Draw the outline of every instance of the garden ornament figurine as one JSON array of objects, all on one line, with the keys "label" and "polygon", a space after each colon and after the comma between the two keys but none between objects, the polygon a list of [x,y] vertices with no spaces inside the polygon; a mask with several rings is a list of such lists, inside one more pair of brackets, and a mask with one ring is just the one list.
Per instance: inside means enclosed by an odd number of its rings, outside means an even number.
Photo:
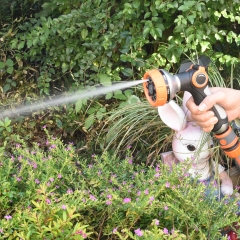
[{"label": "garden ornament figurine", "polygon": [[[172,145],[172,155],[166,154],[161,156],[166,159],[171,157],[171,162],[184,161],[190,159],[192,164],[189,170],[190,175],[193,177],[197,177],[199,181],[204,181],[207,185],[213,178],[213,173],[217,174],[221,182],[221,198],[224,195],[233,195],[233,184],[231,179],[225,170],[223,166],[212,160],[211,159],[212,152],[211,148],[213,143],[211,139],[191,118],[190,113],[186,107],[186,102],[191,95],[189,92],[184,92],[183,102],[183,106],[182,108],[178,105],[172,100],[168,103],[162,106],[158,107],[158,112],[163,122],[169,127],[175,131],[173,138]],[[208,138],[206,141],[206,137]]]},{"label": "garden ornament figurine", "polygon": [[[217,189],[214,194],[214,197],[220,197],[220,200],[225,195],[233,195],[233,184],[231,179],[224,169],[224,167],[211,159],[212,155],[212,140],[191,118],[190,113],[186,107],[186,103],[191,95],[189,92],[184,92],[183,103],[182,108],[172,100],[168,103],[162,106],[158,107],[158,112],[160,117],[165,124],[172,129],[175,130],[172,143],[172,151],[161,154],[163,162],[171,166],[172,164],[184,161],[188,159],[191,161],[191,166],[189,172],[192,177],[197,177],[199,181],[204,181],[207,186],[215,178],[213,173],[217,174],[221,182],[221,190],[220,195]],[[223,236],[227,234],[228,240],[238,240],[236,232],[232,229],[223,232]],[[239,227],[237,223],[235,223],[235,228],[238,229]],[[210,193],[207,189],[206,191],[206,197]]]}]

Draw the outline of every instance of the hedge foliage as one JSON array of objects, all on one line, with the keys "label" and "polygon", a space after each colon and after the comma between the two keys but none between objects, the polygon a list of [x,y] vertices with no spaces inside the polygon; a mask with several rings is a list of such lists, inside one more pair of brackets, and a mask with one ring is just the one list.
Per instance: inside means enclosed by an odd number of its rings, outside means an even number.
[{"label": "hedge foliage", "polygon": [[[173,72],[177,71],[181,60],[187,57],[195,58],[199,53],[209,55],[217,64],[226,70],[226,66],[236,67],[239,63],[238,51],[240,42],[239,31],[240,15],[239,0],[204,1],[191,0],[187,1],[137,0],[126,1],[88,0],[81,1],[73,0],[51,0],[45,1],[39,0],[25,0],[24,2],[20,1],[6,2],[2,11],[3,16],[6,15],[6,22],[1,17],[1,39],[0,43],[1,51],[0,71],[1,77],[1,101],[5,104],[11,105],[16,102],[23,104],[22,101],[31,102],[39,96],[58,94],[63,92],[89,88],[97,84],[109,85],[114,82],[124,80],[141,79],[145,70],[153,68],[164,68]],[[135,95],[141,96],[141,92],[133,91],[127,95],[118,90],[118,94],[107,95],[110,105],[100,101],[101,108],[94,105],[92,111],[88,112],[89,101],[85,99],[79,100],[74,107],[67,107],[66,112],[68,118],[60,114],[62,118],[50,116],[42,124],[47,123],[58,129],[66,129],[64,134],[75,133],[69,128],[78,129],[85,132],[94,127],[94,122],[100,122],[103,118],[98,118],[99,108],[103,109],[100,114],[108,111],[114,106],[113,101],[127,101],[130,96]],[[80,125],[73,124],[77,117]],[[227,73],[226,79],[231,76]]]}]

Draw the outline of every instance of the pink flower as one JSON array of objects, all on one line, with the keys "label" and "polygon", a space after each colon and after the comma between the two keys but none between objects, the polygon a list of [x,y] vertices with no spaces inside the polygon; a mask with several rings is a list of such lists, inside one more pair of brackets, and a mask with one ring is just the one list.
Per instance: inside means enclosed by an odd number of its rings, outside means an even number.
[{"label": "pink flower", "polygon": [[73,193],[72,189],[68,189],[67,192],[68,194],[72,194]]},{"label": "pink flower", "polygon": [[166,188],[169,188],[170,187],[170,183],[168,182],[166,182]]},{"label": "pink flower", "polygon": [[7,215],[3,217],[7,220],[13,219],[12,218],[12,216],[8,215]]},{"label": "pink flower", "polygon": [[35,183],[38,184],[40,184],[40,181],[37,179],[35,179]]},{"label": "pink flower", "polygon": [[124,198],[123,202],[126,203],[127,203],[131,202],[131,198]]},{"label": "pink flower", "polygon": [[164,233],[165,234],[169,234],[167,227],[166,229],[165,227],[163,231]]},{"label": "pink flower", "polygon": [[111,205],[112,203],[112,201],[106,201],[107,206],[108,205]]},{"label": "pink flower", "polygon": [[58,174],[58,177],[59,179],[63,177],[62,176],[61,174]]},{"label": "pink flower", "polygon": [[108,194],[107,197],[108,199],[112,199],[112,195],[110,194]]},{"label": "pink flower", "polygon": [[97,200],[95,196],[94,198],[94,196],[90,194],[90,198],[91,200],[96,201]]},{"label": "pink flower", "polygon": [[159,220],[157,219],[155,219],[155,225],[159,226],[157,225],[159,225]]},{"label": "pink flower", "polygon": [[138,236],[143,236],[143,233],[139,227],[138,229],[134,230],[135,234]]},{"label": "pink flower", "polygon": [[48,199],[46,199],[47,204],[51,204],[51,201]]},{"label": "pink flower", "polygon": [[67,206],[66,205],[62,205],[62,209],[65,210],[66,210]]},{"label": "pink flower", "polygon": [[114,228],[112,232],[115,233],[117,232],[118,227]]},{"label": "pink flower", "polygon": [[168,211],[166,210],[168,210],[168,206],[164,206],[164,210]]},{"label": "pink flower", "polygon": [[149,198],[150,201],[153,201],[154,199],[153,195],[152,197]]}]

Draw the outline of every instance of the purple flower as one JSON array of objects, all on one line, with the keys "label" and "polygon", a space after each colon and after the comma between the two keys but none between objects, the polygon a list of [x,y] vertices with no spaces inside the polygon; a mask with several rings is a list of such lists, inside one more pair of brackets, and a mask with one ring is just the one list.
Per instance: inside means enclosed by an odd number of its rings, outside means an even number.
[{"label": "purple flower", "polygon": [[90,198],[91,200],[96,201],[97,200],[95,196],[94,198],[94,196],[90,194]]},{"label": "purple flower", "polygon": [[15,179],[19,182],[22,180],[20,179],[22,178],[18,177]]},{"label": "purple flower", "polygon": [[129,158],[128,163],[132,165],[132,159],[130,159]]},{"label": "purple flower", "polygon": [[66,205],[62,205],[61,209],[62,208],[64,210],[66,210],[67,206]]},{"label": "purple flower", "polygon": [[167,227],[166,229],[165,227],[163,231],[164,233],[165,234],[169,234]]},{"label": "purple flower", "polygon": [[0,233],[3,233],[3,229],[0,229]]},{"label": "purple flower", "polygon": [[115,234],[117,231],[118,227],[114,228],[112,232]]},{"label": "purple flower", "polygon": [[8,215],[7,215],[3,217],[7,220],[13,219],[12,218],[12,216]]},{"label": "purple flower", "polygon": [[157,225],[159,225],[159,220],[157,219],[155,219],[155,225],[159,226]]},{"label": "purple flower", "polygon": [[110,194],[108,194],[107,197],[108,199],[112,199],[112,195]]},{"label": "purple flower", "polygon": [[112,203],[112,201],[106,201],[107,206],[108,205],[111,205]]},{"label": "purple flower", "polygon": [[51,204],[51,203],[50,199],[46,199],[47,204]]},{"label": "purple flower", "polygon": [[169,209],[168,206],[164,206],[164,210],[168,211],[167,210]]},{"label": "purple flower", "polygon": [[73,193],[72,189],[68,189],[67,192],[68,194],[72,194]]},{"label": "purple flower", "polygon": [[58,177],[59,179],[63,177],[62,176],[61,174],[58,174]]},{"label": "purple flower", "polygon": [[148,199],[151,201],[155,200],[154,199],[154,197],[152,196]]},{"label": "purple flower", "polygon": [[45,125],[41,128],[46,129],[46,125]]},{"label": "purple flower", "polygon": [[135,234],[138,236],[143,236],[143,233],[139,227],[138,229],[134,230]]},{"label": "purple flower", "polygon": [[54,181],[54,178],[51,178],[49,179],[51,183],[52,182]]},{"label": "purple flower", "polygon": [[37,163],[33,162],[32,165],[35,170],[37,167]]},{"label": "purple flower", "polygon": [[35,183],[38,184],[40,184],[40,181],[37,179],[35,179]]},{"label": "purple flower", "polygon": [[123,202],[126,203],[127,203],[131,202],[131,198],[124,198]]},{"label": "purple flower", "polygon": [[149,194],[148,190],[147,188],[144,192],[146,195]]},{"label": "purple flower", "polygon": [[170,187],[170,183],[168,182],[166,182],[166,188],[169,188]]}]

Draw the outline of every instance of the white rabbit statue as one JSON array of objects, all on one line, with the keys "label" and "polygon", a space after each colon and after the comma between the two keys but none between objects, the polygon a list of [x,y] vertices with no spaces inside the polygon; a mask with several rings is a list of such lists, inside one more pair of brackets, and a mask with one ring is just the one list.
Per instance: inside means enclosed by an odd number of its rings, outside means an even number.
[{"label": "white rabbit statue", "polygon": [[[208,180],[211,176],[213,171],[218,174],[219,178],[221,182],[221,191],[223,195],[233,195],[233,184],[231,179],[228,175],[224,168],[220,164],[216,164],[215,161],[211,160],[212,151],[211,149],[213,141],[209,137],[191,118],[190,113],[186,107],[186,102],[191,95],[189,92],[184,92],[183,103],[183,109],[172,100],[168,103],[158,108],[158,112],[163,122],[169,127],[175,131],[172,143],[172,149],[173,153],[177,160],[182,162],[187,159],[192,159],[193,163],[189,171],[192,177],[196,177],[197,175],[199,181],[204,181]],[[206,142],[206,137],[208,138]]]}]

